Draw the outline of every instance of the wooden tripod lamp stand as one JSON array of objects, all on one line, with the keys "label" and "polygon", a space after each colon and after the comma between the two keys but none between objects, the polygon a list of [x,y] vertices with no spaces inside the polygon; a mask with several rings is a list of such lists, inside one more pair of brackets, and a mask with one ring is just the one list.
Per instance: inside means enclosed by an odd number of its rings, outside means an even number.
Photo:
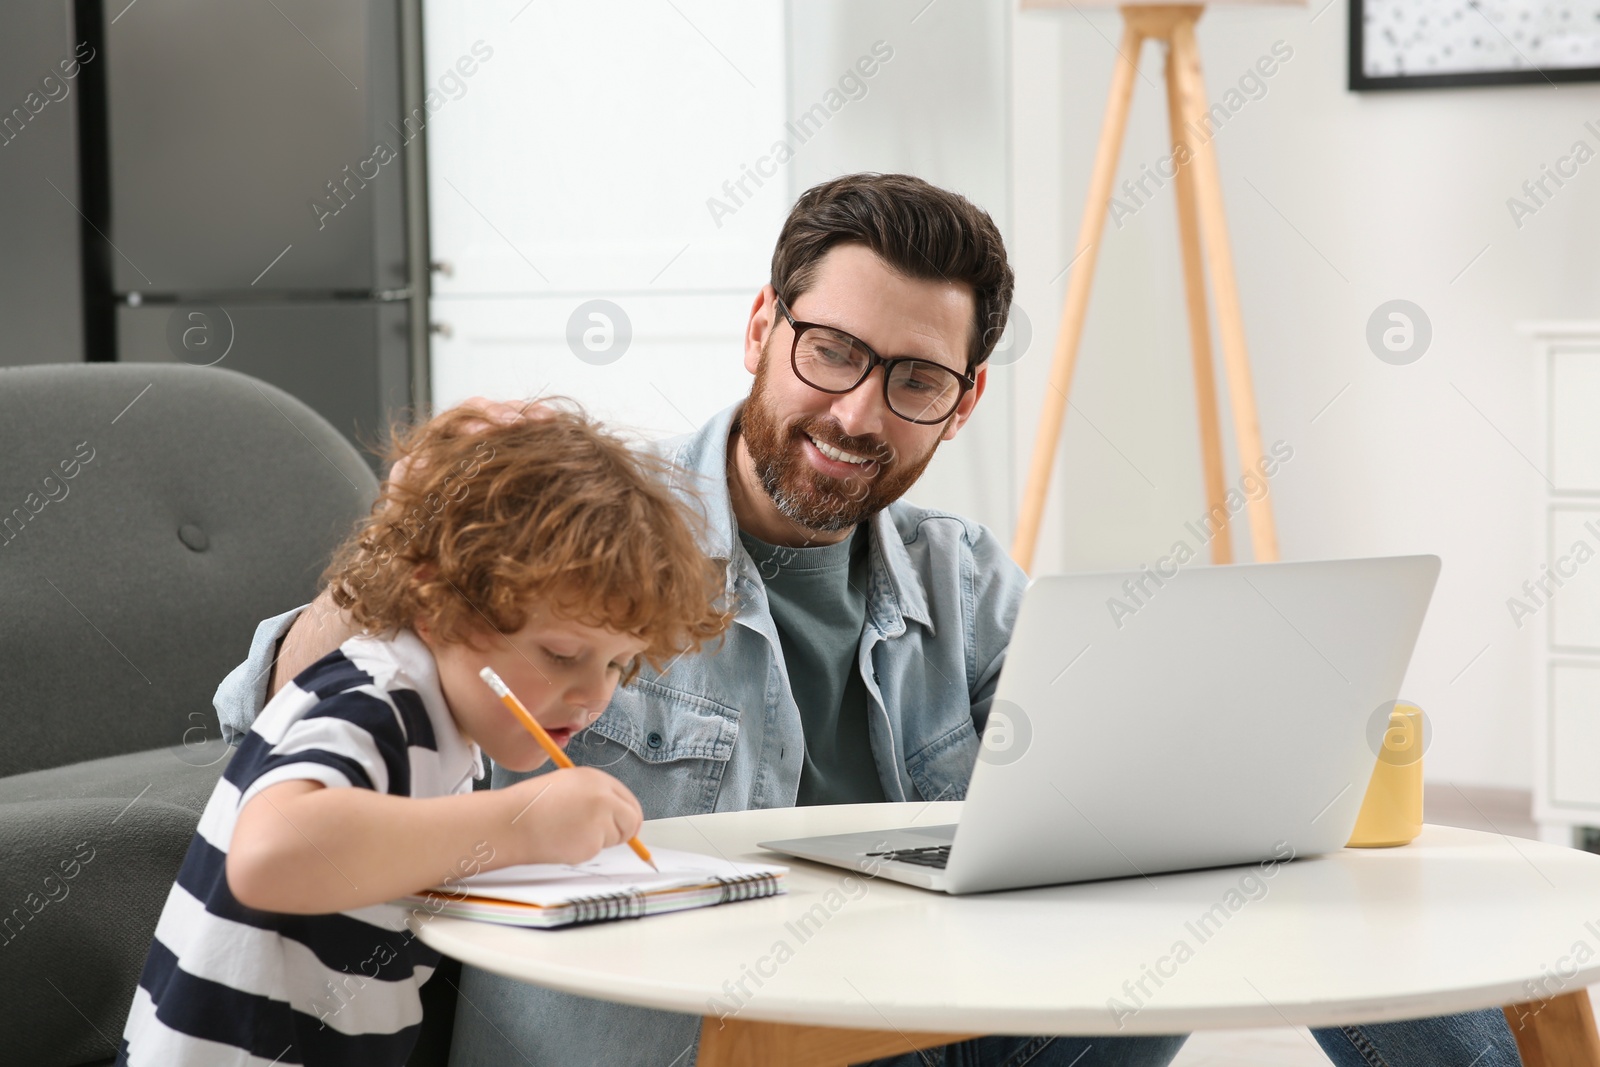
[{"label": "wooden tripod lamp stand", "polygon": [[[1165,74],[1173,151],[1171,180],[1174,186],[1196,392],[1207,510],[1225,523],[1228,516],[1216,389],[1213,375],[1205,274],[1210,274],[1240,462],[1247,471],[1256,467],[1262,452],[1242,318],[1226,222],[1195,33],[1204,6],[1125,2],[1120,5],[1124,26],[1080,230],[1045,399],[1013,551],[1014,560],[1027,571],[1032,566],[1103,229],[1128,116],[1141,45],[1149,38],[1167,43]],[[1600,1039],[1586,989],[1580,989],[1503,1009],[1526,1067],[1600,1067]],[[1278,559],[1278,549],[1269,493],[1248,502],[1254,559],[1260,563]],[[1231,533],[1225,524],[1211,540],[1213,563],[1232,562]],[[1024,9],[1080,7],[1096,0],[1020,0]],[[1239,2],[1301,2],[1297,0],[1233,0]]]},{"label": "wooden tripod lamp stand", "polygon": [[[1170,178],[1174,185],[1197,399],[1207,511],[1226,522],[1224,469],[1206,293],[1206,270],[1211,278],[1239,457],[1246,471],[1256,467],[1262,451],[1239,299],[1212,138],[1216,129],[1208,112],[1194,27],[1205,8],[1202,4],[1120,3],[1124,26],[1097,150],[1052,365],[1013,550],[1014,560],[1027,571],[1032,567],[1103,230],[1130,107],[1141,47],[1148,38],[1167,43],[1165,75],[1173,151]],[[1269,493],[1247,502],[1255,561],[1277,560],[1278,551]],[[1231,532],[1225,524],[1211,541],[1213,563],[1232,562]],[[1078,7],[1093,0],[1022,0],[1023,9]]]}]

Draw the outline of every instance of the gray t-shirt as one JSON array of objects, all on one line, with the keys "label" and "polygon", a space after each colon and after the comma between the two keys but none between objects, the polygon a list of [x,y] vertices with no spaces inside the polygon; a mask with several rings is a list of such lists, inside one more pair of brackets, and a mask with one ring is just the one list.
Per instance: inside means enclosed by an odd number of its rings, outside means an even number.
[{"label": "gray t-shirt", "polygon": [[880,802],[886,800],[872,753],[868,731],[868,694],[856,660],[865,620],[870,527],[862,523],[851,536],[834,545],[799,548],[773,546],[741,532],[739,536],[764,581],[792,689],[801,717],[806,749],[797,800],[799,805]]}]

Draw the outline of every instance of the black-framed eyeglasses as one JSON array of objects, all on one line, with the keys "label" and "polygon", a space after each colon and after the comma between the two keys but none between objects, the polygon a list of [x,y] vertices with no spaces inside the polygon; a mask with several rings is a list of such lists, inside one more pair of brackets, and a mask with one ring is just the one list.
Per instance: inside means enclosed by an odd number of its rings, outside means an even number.
[{"label": "black-framed eyeglasses", "polygon": [[776,302],[792,329],[791,365],[798,379],[813,388],[829,394],[845,394],[857,388],[880,364],[884,368],[883,393],[886,406],[898,417],[917,424],[932,424],[945,421],[953,414],[967,391],[976,386],[976,378],[935,362],[913,357],[882,357],[855,336],[826,325],[796,320],[781,295]]}]

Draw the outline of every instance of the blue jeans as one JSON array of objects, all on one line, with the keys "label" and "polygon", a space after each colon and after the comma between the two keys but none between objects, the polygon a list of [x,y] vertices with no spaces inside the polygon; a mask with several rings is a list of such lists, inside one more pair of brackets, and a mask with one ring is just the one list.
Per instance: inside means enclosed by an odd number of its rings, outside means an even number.
[{"label": "blue jeans", "polygon": [[[1498,1008],[1463,1014],[1390,1023],[1316,1029],[1312,1033],[1335,1067],[1519,1067],[1521,1060],[1503,1014]],[[1188,1035],[1132,1037],[986,1037],[875,1062],[870,1067],[1165,1067],[1176,1055]]]},{"label": "blue jeans", "polygon": [[1122,1037],[1030,1037],[986,1036],[951,1045],[872,1062],[868,1067],[1163,1067],[1176,1056],[1188,1035]]},{"label": "blue jeans", "polygon": [[1455,1015],[1358,1026],[1332,1027],[1313,1031],[1314,1037],[1336,1067],[1407,1067],[1414,1064],[1465,1067],[1517,1067],[1522,1061],[1503,1012],[1497,1008]]}]

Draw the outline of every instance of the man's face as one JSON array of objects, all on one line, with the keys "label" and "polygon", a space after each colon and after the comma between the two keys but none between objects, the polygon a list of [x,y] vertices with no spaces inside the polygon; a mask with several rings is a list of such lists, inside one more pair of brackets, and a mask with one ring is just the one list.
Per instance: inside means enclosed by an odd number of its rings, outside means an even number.
[{"label": "man's face", "polygon": [[[746,366],[757,378],[741,416],[741,432],[761,485],[777,510],[792,523],[817,532],[847,530],[903,495],[926,468],[940,441],[953,438],[969,416],[986,384],[986,367],[977,372],[977,387],[967,392],[948,421],[930,425],[912,423],[893,413],[884,403],[882,366],[848,394],[827,394],[796,378],[789,359],[795,333],[775,304],[775,295],[769,285],[756,300],[747,332]],[[823,324],[850,333],[886,358],[913,356],[965,372],[975,300],[966,284],[905,278],[863,245],[847,244],[833,247],[818,265],[813,285],[789,307],[795,320]]]}]

